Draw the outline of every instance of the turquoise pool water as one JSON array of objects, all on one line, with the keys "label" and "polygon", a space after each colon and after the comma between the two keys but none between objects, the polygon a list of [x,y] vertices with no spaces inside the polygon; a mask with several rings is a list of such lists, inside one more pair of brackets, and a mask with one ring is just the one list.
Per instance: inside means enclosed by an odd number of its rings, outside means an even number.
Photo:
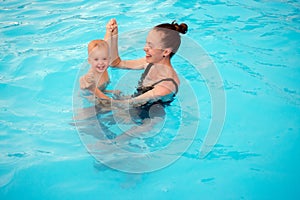
[{"label": "turquoise pool water", "polygon": [[[1,43],[0,56],[0,199],[174,199],[297,199],[300,195],[298,189],[300,160],[298,147],[300,128],[299,68],[300,54],[299,14],[300,4],[296,1],[258,1],[250,0],[241,2],[237,1],[145,1],[138,2],[96,1],[83,2],[43,1],[24,2],[14,1],[2,1],[0,7],[0,39]],[[214,62],[223,80],[226,97],[226,118],[219,140],[211,152],[204,158],[199,158],[200,149],[212,118],[212,103],[205,79],[184,58],[179,56],[174,58],[174,65],[186,86],[197,97],[198,106],[191,104],[191,109],[198,108],[200,116],[193,116],[188,112],[187,122],[199,121],[197,133],[191,145],[175,163],[156,171],[142,174],[128,174],[107,168],[101,164],[89,153],[81,140],[75,127],[71,125],[73,113],[73,93],[78,73],[85,65],[87,42],[96,37],[103,37],[105,24],[112,16],[118,20],[120,34],[129,41],[122,41],[122,54],[129,58],[143,55],[142,51],[130,48],[128,32],[174,20],[187,23],[190,28],[186,37],[191,38],[203,48]],[[111,70],[112,81],[126,72],[118,70]],[[181,102],[188,105],[189,98],[180,98]],[[187,90],[181,90],[182,97]],[[124,52],[128,47],[129,53]],[[174,106],[169,111],[178,107]]]}]

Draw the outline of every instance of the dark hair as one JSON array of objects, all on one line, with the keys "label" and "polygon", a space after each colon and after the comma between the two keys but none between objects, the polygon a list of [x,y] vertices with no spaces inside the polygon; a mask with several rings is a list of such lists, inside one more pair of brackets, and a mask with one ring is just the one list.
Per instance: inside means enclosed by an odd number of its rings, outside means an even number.
[{"label": "dark hair", "polygon": [[166,23],[160,24],[154,27],[153,29],[164,33],[164,38],[162,38],[162,42],[164,47],[167,48],[172,48],[172,51],[170,55],[170,58],[176,53],[180,45],[181,41],[181,39],[179,33],[185,34],[187,32],[188,28],[187,24],[183,23],[182,22],[179,26],[174,20],[170,25],[170,23]]}]

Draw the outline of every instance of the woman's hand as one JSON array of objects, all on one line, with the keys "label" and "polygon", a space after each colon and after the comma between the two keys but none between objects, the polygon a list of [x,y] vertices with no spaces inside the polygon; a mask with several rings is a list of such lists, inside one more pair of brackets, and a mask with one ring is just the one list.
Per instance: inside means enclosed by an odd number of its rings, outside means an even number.
[{"label": "woman's hand", "polygon": [[106,26],[107,32],[111,33],[112,35],[113,36],[118,34],[118,28],[117,21],[115,19],[111,19],[107,24]]}]

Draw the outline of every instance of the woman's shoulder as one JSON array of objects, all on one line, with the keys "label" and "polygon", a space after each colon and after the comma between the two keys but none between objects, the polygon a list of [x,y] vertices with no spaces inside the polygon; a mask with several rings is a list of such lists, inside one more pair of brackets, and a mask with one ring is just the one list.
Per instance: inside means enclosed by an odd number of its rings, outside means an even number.
[{"label": "woman's shoulder", "polygon": [[179,83],[179,78],[177,73],[174,69],[172,65],[165,67],[158,65],[157,64],[156,69],[158,73],[156,74],[160,74],[162,78],[174,79],[174,81]]},{"label": "woman's shoulder", "polygon": [[180,84],[180,80],[178,75],[176,71],[173,69],[174,73],[173,71],[173,78],[174,80],[177,84],[178,86]]}]

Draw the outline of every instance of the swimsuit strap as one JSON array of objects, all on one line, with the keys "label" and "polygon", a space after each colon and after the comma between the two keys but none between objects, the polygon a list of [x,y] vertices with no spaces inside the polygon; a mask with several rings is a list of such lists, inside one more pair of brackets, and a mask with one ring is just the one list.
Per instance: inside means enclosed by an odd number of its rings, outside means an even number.
[{"label": "swimsuit strap", "polygon": [[176,89],[175,94],[177,94],[178,90],[178,84],[173,80],[175,79],[170,78],[167,78],[163,79],[153,84],[152,83],[152,87],[153,87],[158,84],[164,81],[170,81],[174,83],[172,84],[174,84]]},{"label": "swimsuit strap", "polygon": [[146,68],[142,75],[141,76],[140,80],[139,81],[138,85],[141,86],[143,85],[143,82],[148,73],[149,73],[150,69],[153,65],[152,63],[149,63]]}]

